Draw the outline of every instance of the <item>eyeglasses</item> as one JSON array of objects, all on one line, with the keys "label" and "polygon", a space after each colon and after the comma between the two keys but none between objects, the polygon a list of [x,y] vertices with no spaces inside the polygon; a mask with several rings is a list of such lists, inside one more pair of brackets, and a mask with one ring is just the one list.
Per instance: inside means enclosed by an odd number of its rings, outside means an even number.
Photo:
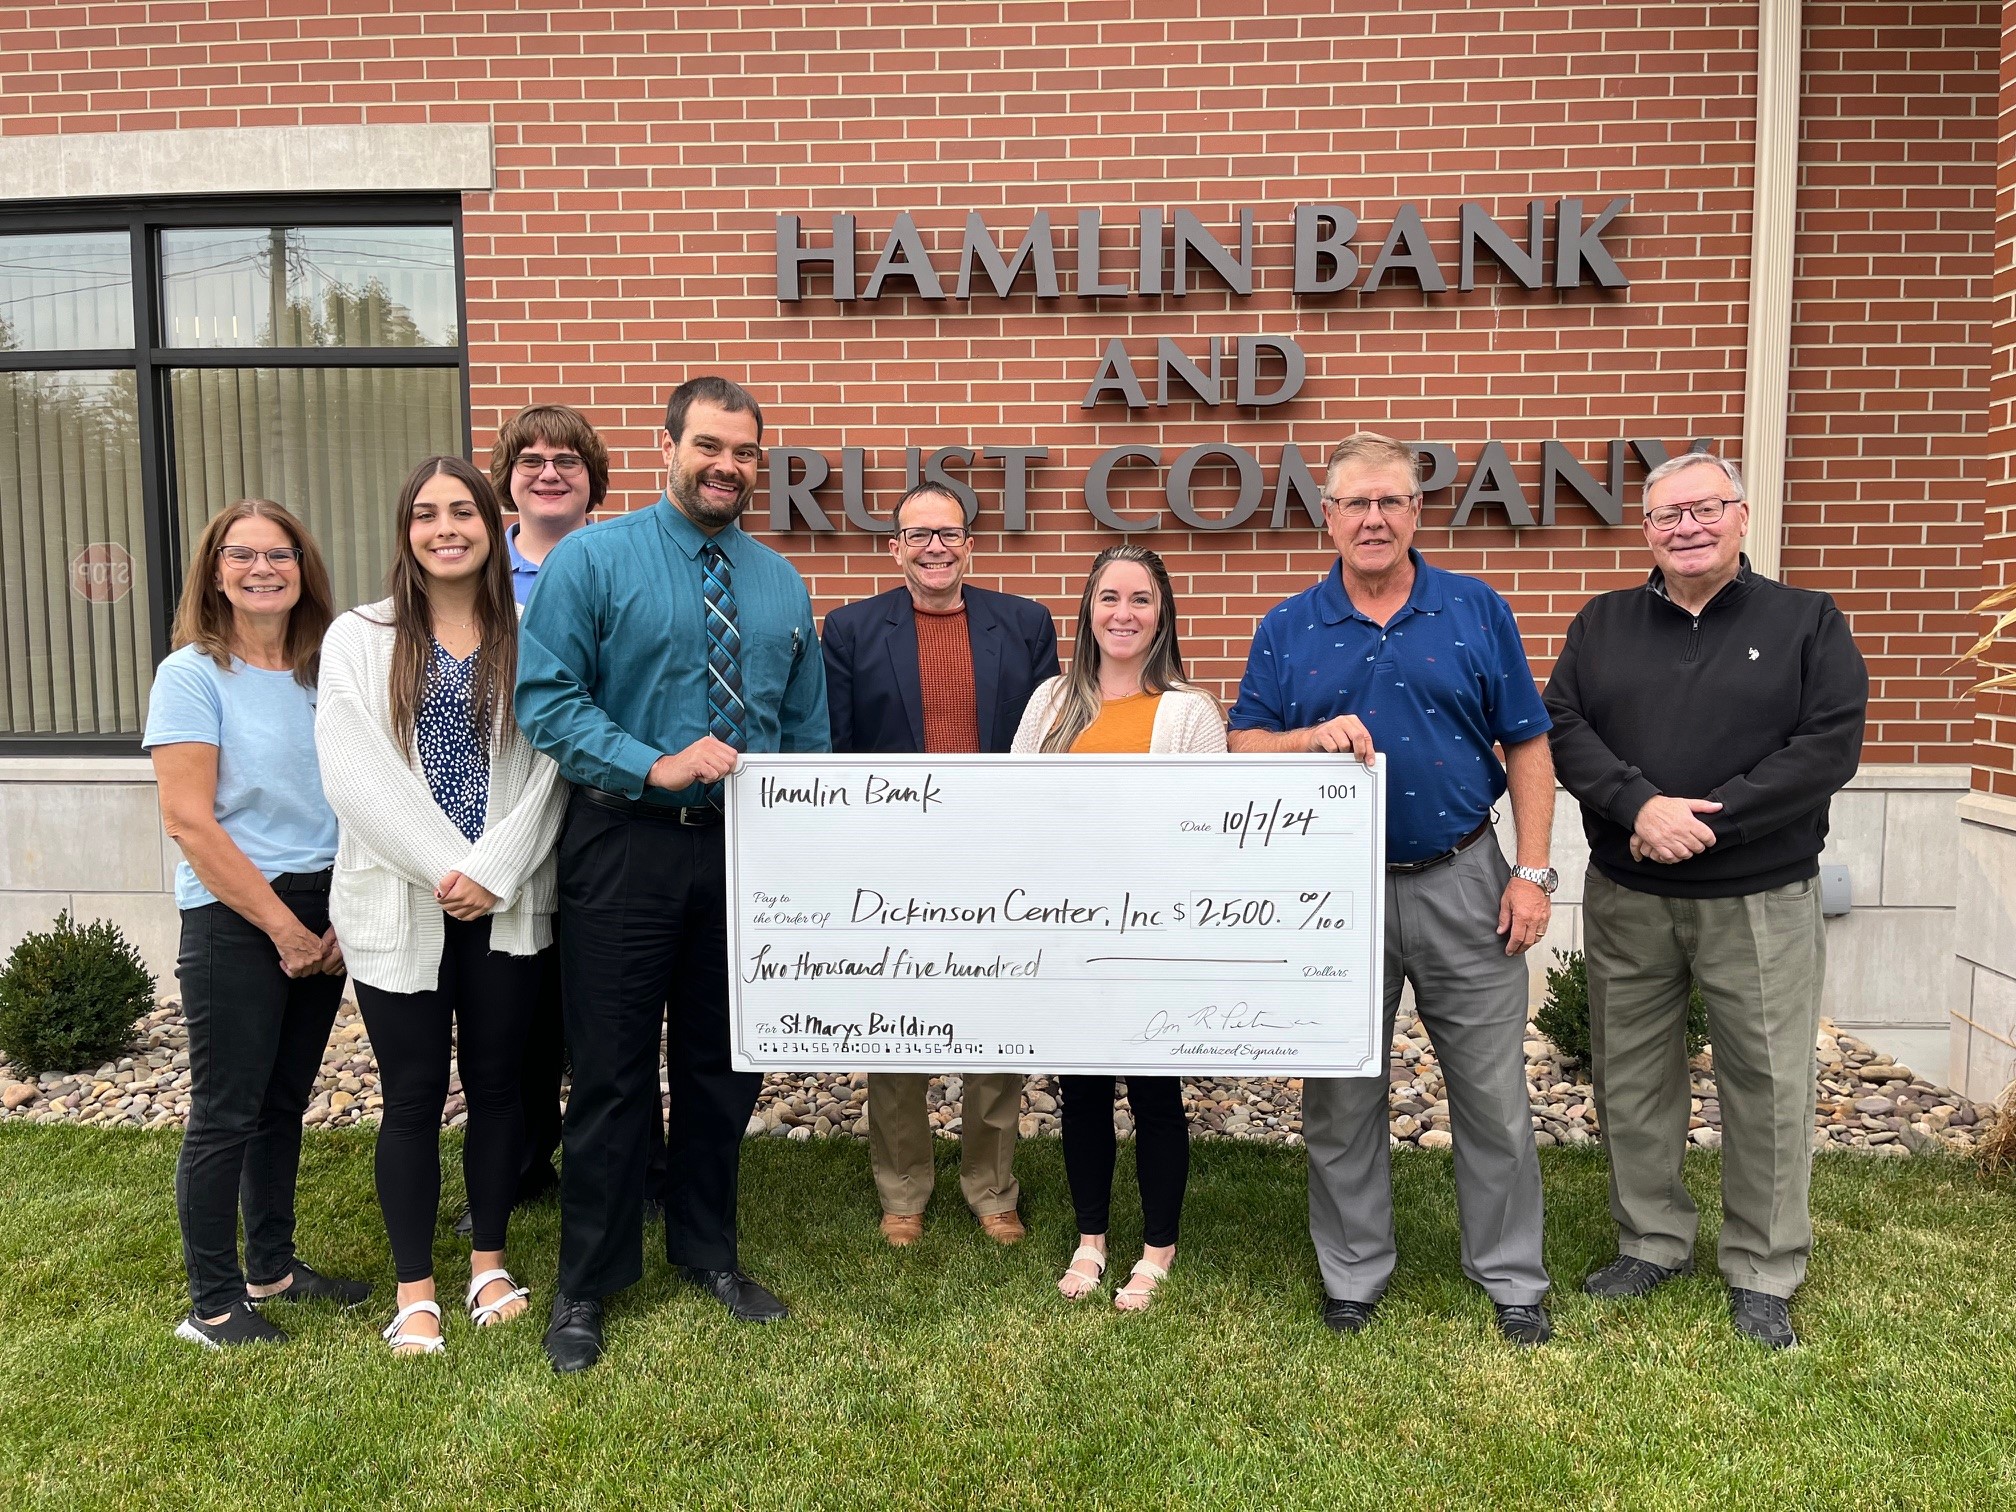
[{"label": "eyeglasses", "polygon": [[298,565],[305,553],[297,547],[280,547],[262,551],[240,545],[228,545],[218,548],[217,554],[235,567],[248,568],[263,557],[275,570],[284,570]]},{"label": "eyeglasses", "polygon": [[1361,518],[1376,508],[1383,515],[1408,513],[1419,504],[1419,494],[1402,496],[1346,497],[1325,496],[1321,502],[1327,508],[1333,508],[1340,514],[1349,518]]},{"label": "eyeglasses", "polygon": [[1683,515],[1690,515],[1697,523],[1705,526],[1717,523],[1724,515],[1728,508],[1743,501],[1709,498],[1686,505],[1669,505],[1656,507],[1645,512],[1645,518],[1654,528],[1663,532],[1677,528]]},{"label": "eyeglasses", "polygon": [[955,549],[965,544],[971,539],[972,532],[965,526],[929,527],[906,527],[896,533],[903,545],[912,549],[923,549],[929,546],[935,538],[948,548]]},{"label": "eyeglasses", "polygon": [[585,465],[583,457],[570,453],[559,453],[548,456],[528,451],[519,453],[512,463],[516,472],[527,477],[535,477],[541,474],[549,464],[562,476],[577,474]]}]

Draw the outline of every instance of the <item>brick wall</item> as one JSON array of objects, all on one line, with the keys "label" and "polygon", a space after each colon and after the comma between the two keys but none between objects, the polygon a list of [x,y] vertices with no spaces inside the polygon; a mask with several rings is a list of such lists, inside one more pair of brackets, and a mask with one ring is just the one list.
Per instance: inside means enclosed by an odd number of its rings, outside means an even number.
[{"label": "brick wall", "polygon": [[[1270,502],[1282,442],[1313,457],[1360,424],[1455,445],[1467,471],[1486,439],[1505,443],[1536,506],[1541,441],[1557,438],[1597,473],[1613,438],[1737,438],[1741,425],[1755,35],[1751,5],[1334,4],[1334,0],[1178,6],[1166,3],[602,6],[517,12],[506,0],[29,6],[0,38],[0,129],[9,132],[348,122],[489,121],[497,134],[498,190],[467,198],[467,289],[476,436],[528,399],[566,397],[590,412],[618,455],[617,499],[645,503],[655,492],[654,431],[665,391],[696,370],[739,373],[765,398],[774,444],[865,448],[878,509],[901,484],[904,445],[1045,445],[1026,535],[995,534],[998,465],[972,473],[987,509],[978,578],[1071,607],[1085,560],[1110,538],[1083,513],[1078,480],[1107,447],[1231,442],[1262,458]],[[1993,138],[1988,101],[1996,15],[1987,5],[1810,6],[1786,568],[1792,580],[1839,593],[1879,677],[1870,759],[1966,761],[1972,735],[1950,663],[1970,632],[1981,518]],[[835,302],[777,303],[769,242],[773,216],[858,213],[863,280],[897,211],[913,211],[943,269],[973,208],[1006,240],[1042,208],[1069,234],[1079,209],[1103,210],[1114,265],[1126,263],[1137,209],[1191,207],[1221,237],[1256,207],[1257,293],[1236,299],[1207,276],[1187,298]],[[1607,238],[1633,286],[1530,292],[1487,263],[1474,292],[1426,295],[1403,273],[1379,290],[1296,300],[1288,291],[1290,207],[1335,200],[1364,217],[1356,250],[1369,262],[1400,203],[1417,204],[1454,284],[1456,207],[1470,199],[1517,227],[1529,198],[1633,199]],[[1420,544],[1445,565],[1484,573],[1513,599],[1540,672],[1587,594],[1639,576],[1643,545],[1571,499],[1556,526],[1515,533],[1498,510],[1453,533],[1454,490],[1431,498]],[[1078,407],[1104,347],[1262,332],[1295,335],[1310,358],[1306,388],[1284,409]],[[1328,564],[1314,530],[1155,533],[1176,577],[1194,670],[1229,693],[1255,615]],[[835,537],[784,536],[824,607],[887,583],[880,543],[851,529]],[[1128,469],[1122,508],[1155,507],[1146,469]]]},{"label": "brick wall", "polygon": [[1968,610],[1981,596],[1980,542],[1986,447],[1993,183],[1985,170],[1994,142],[1993,98],[2000,53],[1994,9],[1971,4],[1809,5],[1804,6],[1801,173],[1784,565],[1788,581],[1831,591],[1851,617],[1875,683],[1865,760],[1969,760],[1974,723],[1966,691],[1977,675],[1952,664],[1979,631]]},{"label": "brick wall", "polygon": [[[1992,352],[1989,384],[1986,510],[1983,549],[1983,590],[2016,581],[2016,4],[2009,5],[2003,14],[1998,133],[2000,158],[1995,195]],[[1974,787],[2006,797],[2016,797],[2016,692],[2001,690],[1977,695]]]}]

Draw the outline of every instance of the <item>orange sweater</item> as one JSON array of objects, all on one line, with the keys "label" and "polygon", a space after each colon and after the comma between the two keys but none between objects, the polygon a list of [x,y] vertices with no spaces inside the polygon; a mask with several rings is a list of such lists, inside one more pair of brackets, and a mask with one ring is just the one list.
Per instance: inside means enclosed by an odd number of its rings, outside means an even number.
[{"label": "orange sweater", "polygon": [[1105,702],[1098,716],[1073,742],[1070,748],[1073,753],[1148,753],[1155,719],[1161,695],[1144,693]]}]

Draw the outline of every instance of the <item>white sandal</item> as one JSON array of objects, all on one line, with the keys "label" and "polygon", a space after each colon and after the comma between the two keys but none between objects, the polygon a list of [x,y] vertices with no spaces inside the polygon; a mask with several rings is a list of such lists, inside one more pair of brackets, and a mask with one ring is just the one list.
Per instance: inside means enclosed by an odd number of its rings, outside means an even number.
[{"label": "white sandal", "polygon": [[[1115,1294],[1116,1311],[1145,1311],[1152,1301],[1160,1284],[1168,1278],[1169,1270],[1144,1258],[1135,1263],[1130,1272],[1129,1279]],[[1137,1291],[1132,1288],[1136,1277],[1145,1278],[1150,1283],[1146,1289]],[[1122,1307],[1121,1302],[1122,1297],[1140,1300],[1140,1307]]]},{"label": "white sandal", "polygon": [[[471,1320],[479,1327],[488,1327],[502,1321],[497,1314],[513,1301],[530,1297],[530,1288],[519,1285],[507,1270],[499,1268],[484,1271],[472,1277],[465,1300]],[[479,1305],[477,1299],[484,1287],[501,1278],[513,1288],[494,1302]]]},{"label": "white sandal", "polygon": [[[1058,1281],[1058,1290],[1069,1300],[1079,1300],[1101,1288],[1108,1259],[1103,1252],[1089,1245],[1080,1244],[1074,1251],[1064,1276]],[[1097,1268],[1095,1274],[1089,1278],[1068,1268],[1082,1260],[1093,1262]],[[1084,1287],[1076,1292],[1065,1290],[1064,1282],[1067,1278],[1088,1282]]]},{"label": "white sandal", "polygon": [[410,1317],[418,1313],[432,1314],[439,1327],[442,1319],[441,1310],[435,1300],[418,1300],[400,1308],[391,1322],[383,1331],[383,1337],[394,1352],[413,1346],[423,1355],[445,1351],[445,1338],[440,1334],[430,1336],[405,1333],[402,1328]]}]

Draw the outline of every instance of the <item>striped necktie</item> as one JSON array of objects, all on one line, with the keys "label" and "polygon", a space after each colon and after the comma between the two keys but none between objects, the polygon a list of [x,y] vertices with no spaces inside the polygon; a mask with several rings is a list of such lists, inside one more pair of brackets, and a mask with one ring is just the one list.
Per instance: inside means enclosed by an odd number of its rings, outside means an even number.
[{"label": "striped necktie", "polygon": [[[710,735],[740,750],[746,748],[738,612],[733,592],[731,564],[717,543],[709,542],[699,554],[703,572],[703,596],[707,646],[707,698]],[[709,785],[706,800],[717,808],[721,806],[720,783]]]}]

